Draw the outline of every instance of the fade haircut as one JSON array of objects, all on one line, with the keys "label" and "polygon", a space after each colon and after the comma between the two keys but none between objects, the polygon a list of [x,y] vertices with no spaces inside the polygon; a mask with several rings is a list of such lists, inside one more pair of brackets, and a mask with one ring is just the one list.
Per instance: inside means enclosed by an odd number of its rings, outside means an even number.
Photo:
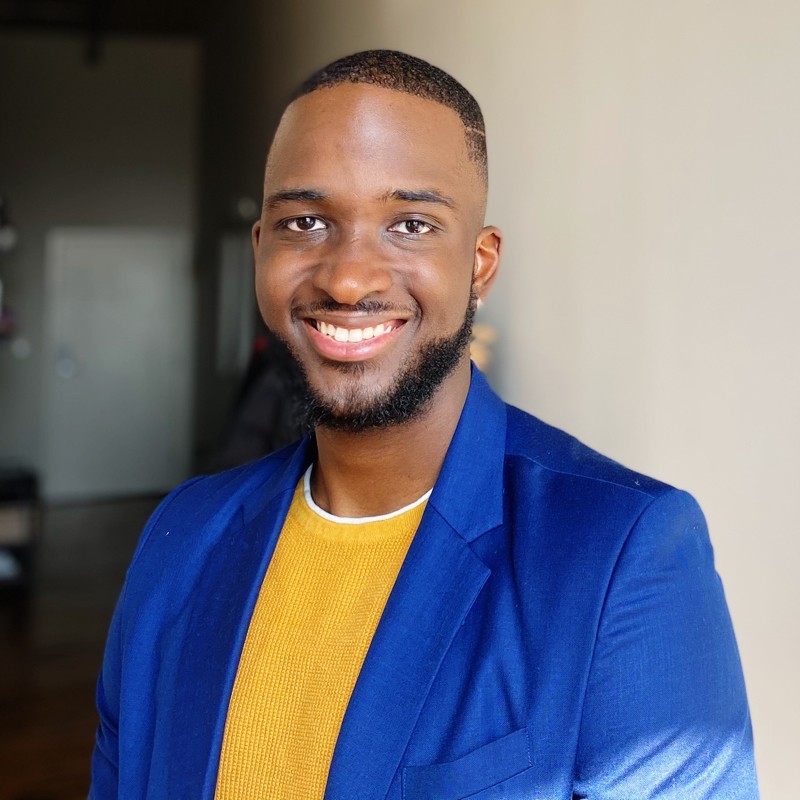
[{"label": "fade haircut", "polygon": [[479,105],[473,96],[453,77],[439,68],[421,59],[402,52],[390,50],[368,50],[349,55],[335,61],[312,74],[292,95],[290,102],[319,89],[345,83],[363,83],[406,93],[436,102],[449,108],[458,114],[464,127],[468,155],[477,166],[485,183],[487,179],[488,169],[484,118]]}]

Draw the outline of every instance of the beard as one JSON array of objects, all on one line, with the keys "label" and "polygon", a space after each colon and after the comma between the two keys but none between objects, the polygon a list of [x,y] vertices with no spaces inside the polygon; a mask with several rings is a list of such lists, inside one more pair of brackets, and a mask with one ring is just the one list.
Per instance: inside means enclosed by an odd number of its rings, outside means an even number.
[{"label": "beard", "polygon": [[[289,348],[300,374],[302,403],[301,414],[303,424],[309,428],[320,426],[335,430],[354,433],[385,428],[405,423],[419,416],[425,409],[442,383],[455,369],[470,344],[477,297],[471,292],[462,324],[454,334],[426,343],[413,359],[407,360],[391,386],[376,396],[364,397],[357,384],[347,393],[334,401],[325,397],[313,388],[301,362]],[[342,372],[356,376],[365,374],[364,366],[357,362],[336,364]]]}]

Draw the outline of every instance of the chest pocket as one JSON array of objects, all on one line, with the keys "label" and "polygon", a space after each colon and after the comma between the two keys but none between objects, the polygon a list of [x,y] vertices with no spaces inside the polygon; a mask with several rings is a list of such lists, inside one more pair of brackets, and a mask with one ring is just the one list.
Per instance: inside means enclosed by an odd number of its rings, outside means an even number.
[{"label": "chest pocket", "polygon": [[403,800],[461,800],[465,798],[502,797],[504,793],[492,791],[484,795],[484,790],[499,789],[508,780],[531,767],[532,762],[526,729],[523,728],[488,744],[452,762],[420,766],[404,767],[402,780],[403,790]]}]

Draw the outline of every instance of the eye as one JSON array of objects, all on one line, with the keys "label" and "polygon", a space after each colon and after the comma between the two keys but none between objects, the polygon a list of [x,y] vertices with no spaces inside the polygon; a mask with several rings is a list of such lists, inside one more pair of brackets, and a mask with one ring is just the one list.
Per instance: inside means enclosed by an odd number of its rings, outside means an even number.
[{"label": "eye", "polygon": [[287,229],[294,232],[308,232],[326,229],[327,225],[320,218],[313,216],[302,216],[289,219],[283,222],[282,226]]},{"label": "eye", "polygon": [[416,219],[407,219],[394,224],[388,230],[408,235],[423,235],[433,231],[433,226],[426,222]]}]

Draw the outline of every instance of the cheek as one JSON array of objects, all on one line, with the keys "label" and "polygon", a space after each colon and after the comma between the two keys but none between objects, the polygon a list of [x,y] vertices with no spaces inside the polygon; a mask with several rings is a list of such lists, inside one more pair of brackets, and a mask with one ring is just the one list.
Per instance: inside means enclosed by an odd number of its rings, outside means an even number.
[{"label": "cheek", "polygon": [[423,266],[418,264],[408,279],[407,288],[417,301],[424,315],[436,318],[450,328],[454,323],[460,325],[468,304],[472,282],[473,254],[471,249],[461,248],[457,251],[453,250],[427,262]]},{"label": "cheek", "polygon": [[255,287],[256,297],[260,313],[266,324],[271,328],[279,328],[281,324],[280,313],[282,309],[289,310],[291,306],[289,285],[287,281],[280,276],[287,274],[279,266],[273,262],[262,263],[256,265],[255,274]]}]

